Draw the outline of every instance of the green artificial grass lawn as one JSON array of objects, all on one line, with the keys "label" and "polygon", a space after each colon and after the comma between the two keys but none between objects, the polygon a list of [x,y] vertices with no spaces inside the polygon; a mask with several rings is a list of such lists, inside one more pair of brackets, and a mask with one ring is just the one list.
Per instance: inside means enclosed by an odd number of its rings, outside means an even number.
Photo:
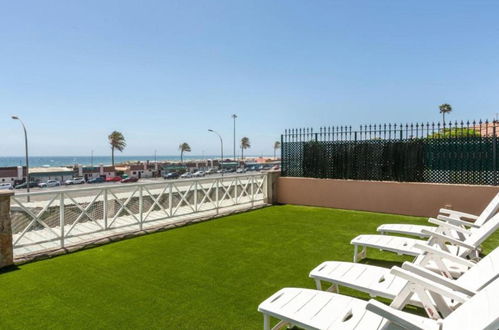
[{"label": "green artificial grass lawn", "polygon": [[[263,327],[262,315],[256,311],[258,304],[279,289],[286,286],[314,288],[314,282],[307,277],[310,270],[325,260],[352,260],[353,248],[349,243],[354,236],[363,233],[375,233],[376,227],[383,223],[421,223],[426,220],[419,218],[362,212],[286,205],[270,207],[181,228],[131,239],[51,259],[23,265],[16,270],[0,273],[0,329],[21,328],[161,328],[258,329]],[[368,263],[376,263],[376,259],[398,262],[411,259],[389,253],[368,249]],[[499,244],[499,234],[487,240],[486,253]],[[342,288],[342,293],[364,298],[368,296]]]}]

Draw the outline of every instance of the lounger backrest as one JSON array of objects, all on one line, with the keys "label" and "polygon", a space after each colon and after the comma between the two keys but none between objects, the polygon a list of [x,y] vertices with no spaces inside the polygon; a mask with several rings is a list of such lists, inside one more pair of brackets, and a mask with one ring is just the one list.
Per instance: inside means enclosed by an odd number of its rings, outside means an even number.
[{"label": "lounger backrest", "polygon": [[459,307],[442,321],[442,330],[459,329],[499,329],[499,279],[497,279],[491,283]]},{"label": "lounger backrest", "polygon": [[475,291],[481,290],[485,286],[489,284],[492,281],[499,277],[499,248],[497,248],[482,259],[474,266],[467,271],[456,280],[456,284],[460,285],[468,289]]},{"label": "lounger backrest", "polygon": [[495,196],[487,206],[481,213],[477,219],[476,218],[475,224],[481,226],[486,223],[487,219],[488,220],[498,212],[499,208],[499,193],[495,195]]},{"label": "lounger backrest", "polygon": [[482,244],[485,240],[499,228],[499,214],[496,214],[482,226],[479,228],[474,230],[470,236],[466,238],[465,243],[477,247]]}]

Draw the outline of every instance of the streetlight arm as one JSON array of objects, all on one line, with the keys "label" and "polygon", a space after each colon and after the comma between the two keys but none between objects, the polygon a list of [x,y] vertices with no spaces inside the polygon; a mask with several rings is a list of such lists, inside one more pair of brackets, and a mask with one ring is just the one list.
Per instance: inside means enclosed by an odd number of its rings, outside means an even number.
[{"label": "streetlight arm", "polygon": [[[26,183],[27,193],[29,193],[30,189],[29,190],[30,186],[29,167],[28,147],[28,140],[26,127],[24,123],[20,118],[16,116],[11,116],[12,119],[20,121],[24,131],[25,141],[25,147],[26,175]],[[28,202],[29,200],[29,194],[28,196]]]}]

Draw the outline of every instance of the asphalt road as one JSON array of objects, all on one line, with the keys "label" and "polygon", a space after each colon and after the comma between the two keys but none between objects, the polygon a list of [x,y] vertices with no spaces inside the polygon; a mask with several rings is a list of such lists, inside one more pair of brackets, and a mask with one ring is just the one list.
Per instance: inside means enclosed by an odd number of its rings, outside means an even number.
[{"label": "asphalt road", "polygon": [[[30,188],[30,193],[47,192],[54,192],[63,190],[66,191],[71,191],[70,197],[79,197],[95,195],[97,189],[104,187],[109,187],[124,188],[119,190],[119,192],[134,191],[133,183],[108,182],[106,183],[70,185],[64,185],[56,187],[44,188]],[[190,185],[190,181],[196,178],[186,179],[180,179],[166,180],[162,178],[142,178],[136,183],[150,183],[175,182],[179,186],[184,186],[183,182],[185,181],[185,185]],[[51,194],[43,194],[39,195],[35,194],[30,196],[30,201],[41,201],[50,199],[55,195]],[[258,172],[248,172],[243,174],[229,173],[224,175],[225,178],[239,176],[244,176],[258,174]],[[219,174],[211,174],[199,179],[213,179],[223,177]],[[15,195],[26,193],[26,189],[15,189]],[[22,197],[21,200],[25,201],[27,197]],[[86,190],[93,187],[96,190]]]}]

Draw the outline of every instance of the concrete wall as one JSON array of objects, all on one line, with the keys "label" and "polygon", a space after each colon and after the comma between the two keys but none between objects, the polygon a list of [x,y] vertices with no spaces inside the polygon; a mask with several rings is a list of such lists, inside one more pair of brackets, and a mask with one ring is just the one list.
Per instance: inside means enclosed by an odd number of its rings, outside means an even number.
[{"label": "concrete wall", "polygon": [[277,187],[277,199],[279,203],[305,205],[368,211],[429,217],[436,216],[439,209],[445,207],[471,213],[478,214],[499,191],[499,186],[481,186],[423,183],[407,183],[324,179],[305,178],[279,177]]}]

